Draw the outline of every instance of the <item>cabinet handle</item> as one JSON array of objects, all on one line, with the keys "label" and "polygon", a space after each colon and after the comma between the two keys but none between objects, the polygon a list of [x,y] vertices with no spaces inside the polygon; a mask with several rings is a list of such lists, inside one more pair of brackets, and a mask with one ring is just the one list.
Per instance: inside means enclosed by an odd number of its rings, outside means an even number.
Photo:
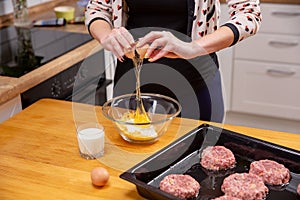
[{"label": "cabinet handle", "polygon": [[300,43],[296,42],[291,42],[277,41],[269,41],[269,43],[271,46],[275,46],[290,47],[296,46]]},{"label": "cabinet handle", "polygon": [[297,72],[293,71],[287,71],[276,69],[269,69],[268,68],[267,73],[271,75],[282,76],[291,76],[295,74]]},{"label": "cabinet handle", "polygon": [[281,16],[292,17],[300,16],[300,12],[290,12],[278,11],[274,11],[270,14],[277,16]]}]

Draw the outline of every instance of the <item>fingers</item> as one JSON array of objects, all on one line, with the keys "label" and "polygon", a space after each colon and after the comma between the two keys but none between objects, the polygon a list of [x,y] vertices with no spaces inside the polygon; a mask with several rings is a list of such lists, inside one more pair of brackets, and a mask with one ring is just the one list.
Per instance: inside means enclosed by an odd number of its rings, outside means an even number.
[{"label": "fingers", "polygon": [[[146,55],[145,53],[145,58],[149,58],[150,55],[154,53],[154,50],[158,48],[157,41],[156,40],[159,38],[161,38],[163,36],[162,32],[154,31],[151,32],[147,34],[147,35],[140,39],[137,45],[137,47],[141,47],[147,44],[151,44],[147,50]],[[153,41],[155,41],[157,42],[155,42],[153,45]]]},{"label": "fingers", "polygon": [[109,35],[101,41],[101,43],[105,49],[112,51],[113,54],[121,61],[123,61],[123,57],[125,53],[124,51],[127,49],[130,49],[135,42],[133,37],[129,32],[128,30],[123,27],[119,27],[121,28],[117,28],[113,29]]},{"label": "fingers", "polygon": [[120,31],[121,31],[124,38],[129,42],[130,46],[134,45],[135,43],[135,41],[132,35],[131,34],[126,28],[122,27],[121,26]]},{"label": "fingers", "polygon": [[178,58],[178,55],[174,53],[170,52],[168,52],[164,57],[168,58],[172,58],[173,59]]},{"label": "fingers", "polygon": [[162,37],[162,32],[157,31],[153,31],[149,33],[142,38],[139,39],[139,43],[138,41],[137,47],[144,46],[146,44],[152,43],[154,40],[159,38]]},{"label": "fingers", "polygon": [[151,62],[153,62],[163,57],[166,57],[170,52],[172,48],[171,45],[165,45],[164,48],[162,48],[154,50],[154,54],[153,52],[148,60]]},{"label": "fingers", "polygon": [[122,61],[123,61],[124,52],[123,49],[119,43],[115,38],[111,38],[111,47],[112,47],[111,51],[112,51],[114,55],[116,55],[119,60]]},{"label": "fingers", "polygon": [[[173,58],[178,57],[178,52],[175,51],[180,47],[176,47],[176,45],[179,41],[174,35],[169,32],[163,31],[153,31],[148,34],[139,40],[137,45],[135,42],[133,37],[128,30],[123,27],[119,28],[113,29],[109,35],[107,36],[103,42],[101,42],[106,49],[112,51],[114,55],[116,55],[119,60],[123,62],[123,56],[125,55],[130,58],[135,55],[131,55],[133,47],[136,45],[136,49],[141,51],[145,58],[149,58],[149,62],[153,62],[163,57],[171,57]],[[151,45],[143,49],[138,49],[144,47],[149,44]]]},{"label": "fingers", "polygon": [[113,37],[117,40],[121,47],[122,46],[124,48],[130,48],[135,42],[131,34],[123,27],[117,29],[113,29],[112,34]]},{"label": "fingers", "polygon": [[174,52],[173,52],[176,46],[175,44],[178,39],[172,34],[170,32],[164,31],[153,31],[148,34],[144,37],[139,40],[138,46],[143,46],[143,45],[151,43],[146,53],[145,58],[149,58],[149,61],[152,62],[157,60],[163,57],[170,56],[174,58],[175,56]]}]

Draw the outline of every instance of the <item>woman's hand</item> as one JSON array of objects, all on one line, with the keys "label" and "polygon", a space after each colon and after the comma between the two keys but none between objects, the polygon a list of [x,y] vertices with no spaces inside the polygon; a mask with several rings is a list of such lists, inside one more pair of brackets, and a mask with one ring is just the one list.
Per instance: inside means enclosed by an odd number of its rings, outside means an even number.
[{"label": "woman's hand", "polygon": [[139,46],[143,46],[148,43],[150,45],[147,51],[145,58],[149,58],[149,61],[152,62],[157,60],[163,57],[172,58],[177,58],[190,59],[200,55],[206,54],[204,50],[196,41],[190,42],[185,42],[175,37],[172,33],[165,31],[153,31],[148,34],[139,40],[138,44],[138,48]]},{"label": "woman's hand", "polygon": [[105,49],[112,52],[120,61],[123,61],[123,57],[125,53],[126,49],[131,49],[132,47],[135,43],[133,36],[130,34],[128,30],[123,27],[119,27],[121,28],[115,28],[111,30],[105,35],[100,38],[99,37],[99,41],[103,47]]},{"label": "woman's hand", "polygon": [[128,30],[123,27],[119,27],[121,28],[116,28],[112,29],[110,33],[101,39],[100,42],[102,44],[103,48],[110,51],[121,61],[123,61],[123,57],[126,49],[131,49],[132,47],[135,43],[133,36],[130,34]]},{"label": "woman's hand", "polygon": [[109,23],[104,20],[96,20],[90,24],[90,32],[91,34],[103,47],[105,49],[112,52],[120,61],[123,61],[124,51],[129,48],[131,48],[135,44],[134,39],[130,32],[126,29],[124,27],[116,28],[112,29]]}]

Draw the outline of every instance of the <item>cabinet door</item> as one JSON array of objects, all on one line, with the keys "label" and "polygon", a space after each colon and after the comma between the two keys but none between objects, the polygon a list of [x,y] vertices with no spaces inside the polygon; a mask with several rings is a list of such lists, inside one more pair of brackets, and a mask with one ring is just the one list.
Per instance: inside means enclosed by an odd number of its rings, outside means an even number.
[{"label": "cabinet door", "polygon": [[[231,110],[231,91],[232,85],[231,87],[232,82],[232,78],[233,60],[233,48],[235,47],[229,47],[231,48],[226,48],[218,52],[217,51],[220,68],[220,71],[222,79],[222,87],[223,97],[224,101],[225,111],[227,111]],[[227,4],[221,4],[221,9],[220,24],[224,24],[228,20],[229,20],[228,8]]]},{"label": "cabinet door", "polygon": [[0,123],[6,120],[22,110],[21,100],[20,95],[10,100],[5,103],[0,105]]},{"label": "cabinet door", "polygon": [[231,109],[231,95],[232,79],[233,59],[233,49],[231,48],[227,48],[218,52],[218,57],[219,61],[222,84],[222,89],[223,97],[224,101],[225,111],[230,111]]},{"label": "cabinet door", "polygon": [[300,25],[299,27],[300,19],[300,5],[277,4],[264,3],[261,4],[262,18],[263,16],[260,32],[269,33],[285,34],[289,34],[300,35]]},{"label": "cabinet door", "polygon": [[248,38],[244,41],[240,42],[235,48],[235,58],[240,59],[247,59],[264,61],[277,62],[282,62],[294,64],[300,64],[299,51],[300,53],[300,36],[285,35],[273,34],[269,34],[259,33],[252,37]]},{"label": "cabinet door", "polygon": [[114,81],[113,83],[115,71],[117,60],[116,58],[110,51],[104,50],[104,61],[105,69],[106,79],[112,80],[112,83],[106,87],[107,100],[113,98],[113,93]]},{"label": "cabinet door", "polygon": [[235,63],[233,83],[233,87],[232,110],[241,112],[279,117],[290,119],[300,119],[300,75],[300,65],[291,65],[259,62],[236,60]]}]

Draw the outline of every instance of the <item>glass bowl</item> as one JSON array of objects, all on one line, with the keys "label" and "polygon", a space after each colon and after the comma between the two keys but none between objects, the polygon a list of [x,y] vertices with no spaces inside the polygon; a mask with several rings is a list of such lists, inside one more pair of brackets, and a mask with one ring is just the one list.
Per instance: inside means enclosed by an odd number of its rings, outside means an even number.
[{"label": "glass bowl", "polygon": [[181,107],[179,103],[175,100],[169,97],[163,95],[147,93],[142,93],[141,96],[144,108],[150,120],[147,122],[137,122],[134,119],[135,114],[137,105],[137,99],[135,94],[128,94],[120,96],[113,98],[105,103],[102,107],[102,111],[105,117],[112,121],[115,125],[123,139],[129,142],[138,143],[152,143],[156,141],[167,131],[168,127],[173,119],[181,112]]}]

